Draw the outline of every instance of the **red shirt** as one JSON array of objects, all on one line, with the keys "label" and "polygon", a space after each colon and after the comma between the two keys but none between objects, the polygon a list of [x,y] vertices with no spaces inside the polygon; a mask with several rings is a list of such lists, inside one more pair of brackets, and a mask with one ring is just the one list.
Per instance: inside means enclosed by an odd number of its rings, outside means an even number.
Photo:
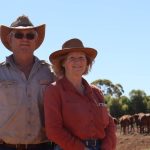
[{"label": "red shirt", "polygon": [[47,135],[49,139],[53,141],[57,144],[64,150],[84,150],[84,145],[81,140],[88,139],[98,139],[102,140],[101,150],[114,150],[116,145],[115,126],[113,120],[108,113],[106,108],[104,104],[104,99],[102,94],[100,90],[94,86],[90,86],[83,78],[82,82],[85,88],[85,95],[80,94],[70,82],[65,78],[64,78],[57,81],[48,87],[45,93],[44,105],[45,107],[45,122]]}]

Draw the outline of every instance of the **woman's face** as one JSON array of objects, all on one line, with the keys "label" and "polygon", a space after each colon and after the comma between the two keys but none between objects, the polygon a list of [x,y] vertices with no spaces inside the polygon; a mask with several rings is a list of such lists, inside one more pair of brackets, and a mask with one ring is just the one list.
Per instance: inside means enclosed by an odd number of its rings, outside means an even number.
[{"label": "woman's face", "polygon": [[81,77],[84,73],[87,67],[87,61],[86,54],[83,52],[71,52],[66,56],[66,60],[65,60],[63,65],[65,69],[65,75],[68,76],[72,76]]}]

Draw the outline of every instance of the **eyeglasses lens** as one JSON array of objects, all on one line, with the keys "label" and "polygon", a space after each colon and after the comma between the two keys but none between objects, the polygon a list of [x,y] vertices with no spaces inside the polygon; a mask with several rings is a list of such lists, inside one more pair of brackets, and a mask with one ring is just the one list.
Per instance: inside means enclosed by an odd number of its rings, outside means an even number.
[{"label": "eyeglasses lens", "polygon": [[30,40],[31,40],[35,38],[35,34],[31,33],[27,33],[29,34],[26,34],[26,38]]},{"label": "eyeglasses lens", "polygon": [[33,33],[29,33],[25,34],[21,33],[15,33],[14,36],[16,39],[23,39],[24,37],[29,40],[33,40],[35,38],[35,34]]}]

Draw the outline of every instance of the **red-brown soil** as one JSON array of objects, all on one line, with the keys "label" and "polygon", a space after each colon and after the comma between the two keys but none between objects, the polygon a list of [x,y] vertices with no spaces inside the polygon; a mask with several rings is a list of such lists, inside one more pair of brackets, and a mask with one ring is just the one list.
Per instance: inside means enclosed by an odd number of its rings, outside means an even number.
[{"label": "red-brown soil", "polygon": [[132,133],[126,135],[120,134],[118,131],[117,133],[117,146],[116,150],[150,150],[150,134],[144,134],[134,133],[130,134]]}]

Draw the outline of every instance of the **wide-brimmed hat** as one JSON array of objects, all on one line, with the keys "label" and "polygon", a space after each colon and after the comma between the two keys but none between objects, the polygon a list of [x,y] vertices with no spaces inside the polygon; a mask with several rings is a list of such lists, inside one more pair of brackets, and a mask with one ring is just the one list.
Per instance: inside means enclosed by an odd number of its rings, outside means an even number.
[{"label": "wide-brimmed hat", "polygon": [[13,30],[24,30],[35,29],[35,30],[37,33],[38,34],[37,41],[35,49],[37,49],[42,43],[44,39],[45,33],[45,24],[40,25],[35,27],[31,22],[27,16],[23,15],[23,16],[18,17],[16,21],[13,22],[10,26],[10,27],[3,25],[2,24],[0,28],[1,40],[2,42],[7,49],[11,51],[11,47],[9,42],[8,39],[8,34]]},{"label": "wide-brimmed hat", "polygon": [[62,49],[60,50],[58,50],[50,54],[49,58],[52,63],[53,63],[53,60],[55,60],[60,56],[64,55],[71,52],[78,51],[84,52],[85,54],[93,60],[94,60],[97,54],[97,51],[95,49],[87,47],[84,47],[84,46],[81,40],[80,40],[76,38],[72,39],[71,39],[67,41],[62,45]]}]

